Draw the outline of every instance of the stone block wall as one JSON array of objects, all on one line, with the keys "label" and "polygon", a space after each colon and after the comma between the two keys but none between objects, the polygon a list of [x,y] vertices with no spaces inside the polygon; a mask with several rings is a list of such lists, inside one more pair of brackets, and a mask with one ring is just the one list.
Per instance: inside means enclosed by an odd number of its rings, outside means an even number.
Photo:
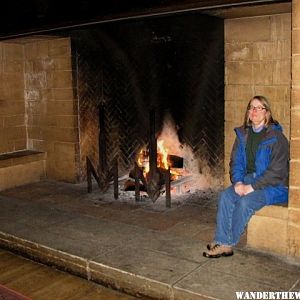
[{"label": "stone block wall", "polygon": [[14,152],[15,151],[26,149],[26,135],[25,116],[24,93],[23,62],[23,45],[0,42],[0,153]]},{"label": "stone block wall", "polygon": [[[300,122],[297,123],[297,116],[300,121],[300,76],[298,76],[297,59],[297,52],[300,59],[300,52],[299,43],[295,39],[297,32],[296,28],[300,28],[300,22],[297,26],[293,20],[293,48],[292,44],[292,17],[290,13],[284,14],[225,20],[225,172],[225,184],[229,185],[229,167],[230,153],[235,136],[233,128],[243,123],[246,105],[254,95],[264,95],[270,100],[274,117],[283,125],[284,133],[290,141],[291,164],[290,177],[290,191],[288,207],[267,207],[254,215],[248,226],[248,245],[259,249],[273,252],[278,254],[296,257],[300,255],[300,210],[299,189],[300,183],[299,179],[300,139]],[[299,96],[297,92],[298,78],[299,80]],[[276,216],[276,210],[281,212],[280,216]],[[290,86],[293,73],[293,88]]]},{"label": "stone block wall", "polygon": [[78,141],[78,122],[77,101],[74,97],[73,93],[71,47],[71,42],[69,38],[46,37],[29,37],[0,43],[0,154],[11,152],[24,149],[42,151],[47,154],[46,165],[47,177],[72,182],[77,181]]},{"label": "stone block wall", "polygon": [[246,106],[249,100],[255,95],[264,95],[270,100],[274,117],[283,125],[285,135],[289,138],[290,132],[290,94],[291,72],[291,16],[288,12],[287,14],[230,19],[225,20],[225,185],[229,185],[229,164],[230,154],[235,136],[233,129],[243,123]]},{"label": "stone block wall", "polygon": [[293,0],[292,3],[292,82],[291,105],[291,129],[290,152],[290,179],[289,202],[288,235],[288,254],[291,256],[295,256],[300,257],[300,0]]},{"label": "stone block wall", "polygon": [[34,40],[24,44],[24,53],[25,69],[24,73],[25,81],[25,99],[27,120],[28,136],[28,149],[47,152],[47,177],[73,182],[77,180],[77,173],[78,131],[77,102],[74,98],[73,94],[71,52],[71,42],[69,38],[48,38],[50,39]]}]

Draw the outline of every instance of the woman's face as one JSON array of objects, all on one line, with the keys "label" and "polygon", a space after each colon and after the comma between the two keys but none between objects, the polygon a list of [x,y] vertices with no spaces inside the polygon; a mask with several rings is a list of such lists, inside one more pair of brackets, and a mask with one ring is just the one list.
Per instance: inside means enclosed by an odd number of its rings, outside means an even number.
[{"label": "woman's face", "polygon": [[264,125],[265,119],[267,112],[265,108],[262,104],[258,99],[253,99],[250,104],[249,113],[249,118],[252,122],[252,123],[256,129],[257,128],[263,125]]}]

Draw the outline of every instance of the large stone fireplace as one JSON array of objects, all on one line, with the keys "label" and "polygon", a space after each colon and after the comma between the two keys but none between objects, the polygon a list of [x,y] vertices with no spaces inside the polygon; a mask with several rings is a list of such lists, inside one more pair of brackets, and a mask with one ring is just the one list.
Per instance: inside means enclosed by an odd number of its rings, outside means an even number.
[{"label": "large stone fireplace", "polygon": [[[86,156],[90,156],[94,164],[98,164],[99,148],[99,108],[102,104],[105,108],[105,136],[107,147],[107,164],[112,167],[113,161],[117,156],[120,175],[129,171],[140,148],[148,143],[149,109],[154,108],[156,112],[157,136],[162,131],[166,114],[172,116],[180,142],[190,147],[199,163],[199,172],[203,171],[202,164],[205,157],[205,164],[216,177],[225,171],[224,184],[229,184],[228,165],[230,152],[234,137],[233,128],[241,124],[246,103],[254,94],[263,94],[271,100],[274,114],[283,127],[291,147],[290,198],[288,207],[269,207],[255,217],[249,227],[249,239],[251,246],[293,257],[300,257],[299,206],[299,133],[298,60],[299,48],[297,43],[299,27],[297,20],[300,10],[299,1],[293,1],[292,14],[289,4],[278,12],[255,15],[252,10],[249,15],[221,13],[219,17],[195,14],[119,23],[45,36],[33,36],[0,42],[1,85],[0,90],[0,190],[46,178],[76,183],[86,180]],[[271,241],[266,244],[256,238],[255,232],[262,228],[276,228],[281,243],[279,252],[275,248],[279,240],[267,230],[263,238]]]},{"label": "large stone fireplace", "polygon": [[[2,104],[4,108],[2,120],[2,132],[7,138],[1,147],[1,153],[11,153],[28,150],[25,154],[27,158],[46,153],[47,157],[39,174],[35,173],[35,180],[45,172],[47,177],[72,182],[86,180],[86,157],[89,157],[95,166],[99,165],[99,153],[107,167],[105,174],[100,174],[109,182],[114,160],[118,159],[119,173],[129,172],[141,148],[149,142],[149,111],[154,109],[155,117],[156,136],[162,132],[164,123],[167,117],[174,123],[179,141],[184,145],[188,145],[198,161],[200,171],[208,168],[217,176],[223,176],[224,78],[224,34],[223,21],[218,18],[195,14],[121,24],[111,24],[90,29],[72,31],[61,34],[69,37],[53,36],[37,36],[2,42],[3,66],[3,75],[7,88],[3,86]],[[106,144],[105,155],[99,151],[99,128],[102,140]],[[18,184],[10,175],[8,181],[2,188],[6,188]],[[98,115],[101,106],[104,114]],[[28,176],[27,181],[34,180]]]}]

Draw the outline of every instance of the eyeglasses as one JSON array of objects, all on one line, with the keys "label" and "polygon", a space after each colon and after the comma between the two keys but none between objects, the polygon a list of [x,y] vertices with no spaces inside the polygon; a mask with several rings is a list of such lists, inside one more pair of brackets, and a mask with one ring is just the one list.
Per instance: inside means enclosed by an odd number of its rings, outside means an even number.
[{"label": "eyeglasses", "polygon": [[261,111],[267,109],[265,107],[261,106],[256,106],[250,105],[248,108],[249,111],[255,111],[253,110],[257,111]]}]

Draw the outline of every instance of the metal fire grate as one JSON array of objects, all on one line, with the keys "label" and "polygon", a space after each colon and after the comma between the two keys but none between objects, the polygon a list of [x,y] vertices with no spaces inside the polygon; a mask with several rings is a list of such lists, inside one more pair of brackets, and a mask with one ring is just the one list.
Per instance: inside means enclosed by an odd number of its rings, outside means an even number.
[{"label": "metal fire grate", "polygon": [[106,145],[106,162],[109,169],[102,175],[105,182],[110,182],[113,163],[117,158],[120,175],[133,167],[137,151],[148,142],[149,122],[148,124],[149,108],[156,110],[156,129],[161,130],[165,114],[170,114],[177,125],[180,142],[190,145],[199,160],[199,167],[201,172],[201,164],[208,166],[219,174],[223,173],[224,91],[224,54],[223,21],[216,18],[194,14],[192,15],[176,16],[125,23],[115,23],[95,28],[72,32],[73,54],[78,96],[79,100],[80,122],[81,178],[85,180],[86,168],[86,156],[90,157],[93,164],[98,166],[99,150],[98,144],[99,122],[99,106],[105,106],[104,119],[100,131]]}]

